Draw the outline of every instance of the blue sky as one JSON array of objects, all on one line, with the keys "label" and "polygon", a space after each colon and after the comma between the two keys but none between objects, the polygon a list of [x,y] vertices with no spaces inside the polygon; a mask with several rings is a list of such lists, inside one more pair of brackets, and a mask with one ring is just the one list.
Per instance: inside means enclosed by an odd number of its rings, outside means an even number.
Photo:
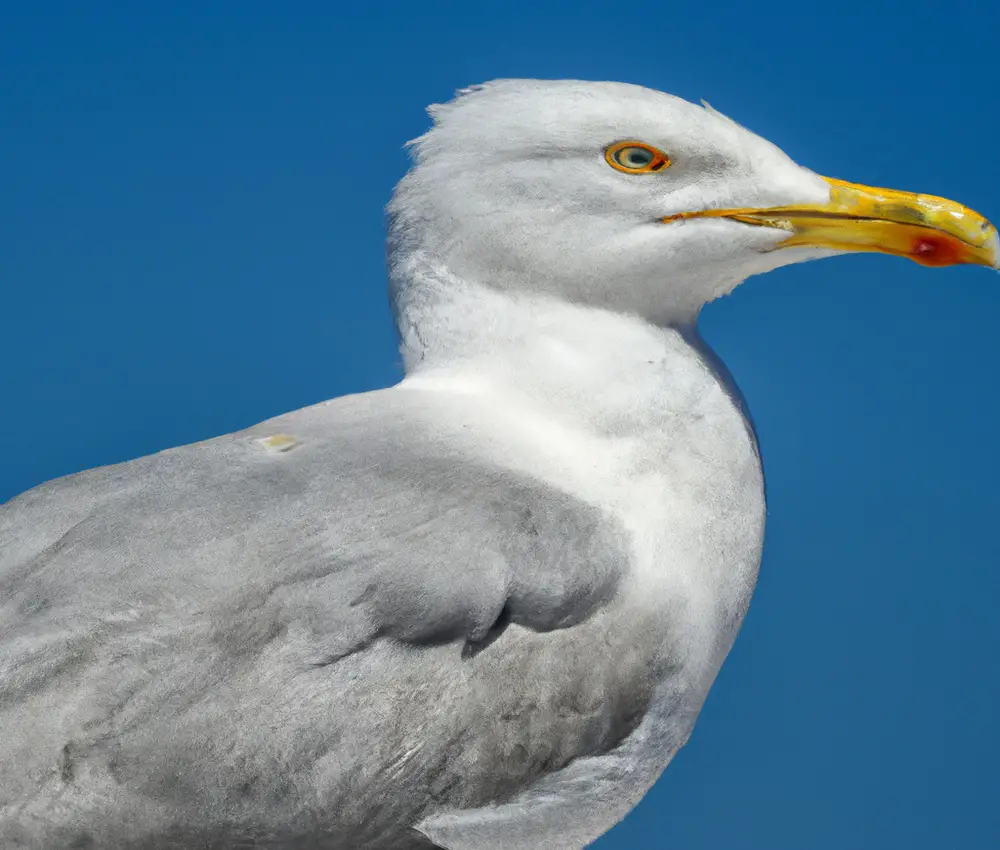
[{"label": "blue sky", "polygon": [[[969,0],[822,4],[577,2],[429,3],[93,2],[21,4],[6,10],[0,34],[0,441],[0,500],[58,475],[225,433],[321,399],[387,385],[401,377],[384,287],[383,206],[407,164],[402,145],[428,126],[422,108],[463,86],[507,75],[632,81],[714,104],[822,174],[944,195],[1000,219],[995,43],[1000,6]],[[980,269],[930,270],[886,257],[852,256],[789,268],[755,280],[705,311],[702,328],[739,380],[758,424],[769,485],[770,517],[762,577],[747,622],[687,747],[636,811],[596,847],[684,850],[865,850],[879,848],[994,850],[1000,846],[1000,689],[997,526],[1000,277]]]}]

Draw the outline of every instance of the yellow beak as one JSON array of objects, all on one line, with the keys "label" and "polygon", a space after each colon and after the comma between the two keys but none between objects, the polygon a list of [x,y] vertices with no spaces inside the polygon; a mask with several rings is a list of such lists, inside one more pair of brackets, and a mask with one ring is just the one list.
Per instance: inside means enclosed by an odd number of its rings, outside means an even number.
[{"label": "yellow beak", "polygon": [[683,213],[665,218],[664,222],[703,217],[722,217],[748,224],[786,230],[790,235],[776,247],[809,247],[847,252],[872,251],[906,257],[929,267],[972,263],[1000,269],[1000,241],[996,228],[979,214],[959,204],[939,197],[865,186],[823,177],[831,187],[831,197],[828,203],[757,209],[728,209]]}]

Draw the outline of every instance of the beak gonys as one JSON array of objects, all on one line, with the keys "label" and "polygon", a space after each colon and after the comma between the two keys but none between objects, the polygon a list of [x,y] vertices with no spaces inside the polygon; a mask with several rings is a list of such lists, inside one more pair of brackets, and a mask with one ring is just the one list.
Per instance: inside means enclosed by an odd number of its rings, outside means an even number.
[{"label": "beak gonys", "polygon": [[926,266],[974,264],[1000,268],[1000,239],[994,226],[979,214],[955,202],[933,196],[865,186],[823,177],[832,189],[828,203],[767,208],[722,209],[678,214],[662,219],[667,222],[696,218],[721,217],[751,225],[768,227],[786,231],[790,235],[776,247],[808,247],[847,252],[870,251],[906,257]]}]

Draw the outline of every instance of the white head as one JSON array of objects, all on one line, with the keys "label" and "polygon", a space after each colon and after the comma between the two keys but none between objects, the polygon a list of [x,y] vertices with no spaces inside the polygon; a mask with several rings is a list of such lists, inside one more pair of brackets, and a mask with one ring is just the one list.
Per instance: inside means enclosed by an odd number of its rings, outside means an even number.
[{"label": "white head", "polygon": [[[391,205],[390,270],[396,292],[405,300],[414,278],[457,281],[510,292],[527,292],[641,316],[660,325],[691,323],[705,303],[728,292],[747,277],[790,263],[847,250],[880,250],[939,265],[955,262],[997,263],[997,231],[970,210],[940,199],[829,181],[796,164],[779,149],[714,110],[635,85],[571,81],[503,80],[467,90],[449,104],[430,107],[435,127],[414,143],[415,166],[399,185]],[[622,142],[641,143],[622,152]]]}]

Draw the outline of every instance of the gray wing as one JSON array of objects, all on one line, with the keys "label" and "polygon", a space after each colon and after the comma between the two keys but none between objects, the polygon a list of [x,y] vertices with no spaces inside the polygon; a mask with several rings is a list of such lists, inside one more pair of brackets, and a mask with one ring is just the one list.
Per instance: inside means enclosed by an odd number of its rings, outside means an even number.
[{"label": "gray wing", "polygon": [[418,393],[389,390],[307,408],[240,433],[58,480],[24,494],[0,510],[0,835],[6,846],[184,846],[191,840],[226,848],[236,836],[257,846],[295,846],[306,835],[320,847],[423,847],[406,827],[424,822],[426,835],[453,835],[449,848],[467,847],[453,818],[510,801],[580,757],[610,752],[637,726],[653,676],[625,630],[609,633],[607,623],[626,564],[624,533],[601,512],[544,483],[504,469],[453,443],[432,404]]}]

